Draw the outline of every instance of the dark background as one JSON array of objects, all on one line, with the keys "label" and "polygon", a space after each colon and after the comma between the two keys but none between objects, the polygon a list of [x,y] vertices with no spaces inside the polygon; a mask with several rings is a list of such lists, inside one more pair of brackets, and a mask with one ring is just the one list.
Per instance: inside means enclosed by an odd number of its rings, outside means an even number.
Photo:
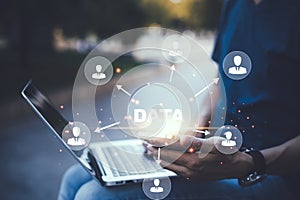
[{"label": "dark background", "polygon": [[[33,79],[40,88],[47,93],[57,107],[67,118],[71,120],[71,91],[76,72],[84,58],[94,45],[106,38],[125,30],[139,27],[160,26],[180,31],[191,30],[196,33],[216,30],[223,1],[218,0],[107,0],[0,0],[0,87],[1,91],[0,106],[0,149],[3,155],[0,166],[0,199],[56,199],[59,186],[64,171],[75,162],[53,135],[46,126],[31,110],[20,95],[21,89],[29,79]],[[129,57],[117,64],[124,69],[131,67],[135,61]],[[63,109],[58,108],[63,105]]]}]

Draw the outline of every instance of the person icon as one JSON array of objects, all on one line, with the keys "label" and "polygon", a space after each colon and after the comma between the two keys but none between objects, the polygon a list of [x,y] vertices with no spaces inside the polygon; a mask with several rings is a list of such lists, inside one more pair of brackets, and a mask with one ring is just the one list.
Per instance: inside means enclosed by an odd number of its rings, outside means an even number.
[{"label": "person icon", "polygon": [[232,140],[231,141],[232,136],[232,132],[230,131],[225,132],[224,134],[226,138],[227,139],[223,141],[222,140],[221,145],[227,147],[232,147],[236,146],[236,141]]},{"label": "person icon", "polygon": [[160,193],[164,191],[163,187],[161,187],[159,186],[160,182],[160,180],[158,179],[154,179],[153,183],[154,185],[154,186],[150,188],[150,192],[155,193]]},{"label": "person icon", "polygon": [[229,74],[238,75],[242,75],[247,74],[247,68],[246,68],[242,66],[240,66],[242,62],[242,57],[238,55],[237,55],[233,57],[234,64],[235,66],[230,67],[228,71]]},{"label": "person icon", "polygon": [[73,138],[69,138],[67,141],[67,144],[73,146],[81,146],[86,144],[86,140],[83,138],[78,137],[80,136],[81,129],[79,128],[81,127],[73,127],[72,132],[73,136],[74,136]]},{"label": "person icon", "polygon": [[172,57],[179,56],[180,56],[184,53],[179,49],[179,43],[176,41],[175,40],[172,44],[172,49],[174,50],[169,51],[168,55]]},{"label": "person icon", "polygon": [[105,74],[101,72],[102,70],[102,65],[96,65],[96,73],[93,73],[92,75],[92,79],[101,80],[101,79],[105,79],[106,78],[106,74]]}]

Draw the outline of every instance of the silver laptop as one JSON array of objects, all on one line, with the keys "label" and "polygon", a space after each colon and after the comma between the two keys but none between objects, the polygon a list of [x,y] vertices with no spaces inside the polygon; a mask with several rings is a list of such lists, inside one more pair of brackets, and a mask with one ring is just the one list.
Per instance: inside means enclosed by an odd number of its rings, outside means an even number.
[{"label": "silver laptop", "polygon": [[102,184],[108,186],[120,185],[135,182],[139,182],[146,178],[156,178],[170,176],[177,176],[174,172],[164,169],[159,165],[157,163],[154,157],[149,157],[144,154],[145,150],[141,140],[133,139],[110,141],[91,141],[88,146],[82,150],[78,151],[73,151],[62,138],[62,133],[65,127],[69,122],[57,111],[49,99],[44,95],[33,85],[32,81],[29,81],[21,92],[22,95],[33,109],[42,119],[56,135],[57,137],[86,170],[97,180]]}]

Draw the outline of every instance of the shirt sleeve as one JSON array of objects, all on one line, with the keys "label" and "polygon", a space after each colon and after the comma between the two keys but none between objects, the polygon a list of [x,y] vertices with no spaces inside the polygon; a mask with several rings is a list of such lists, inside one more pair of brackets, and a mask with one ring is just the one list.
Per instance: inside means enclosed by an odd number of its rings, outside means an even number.
[{"label": "shirt sleeve", "polygon": [[233,4],[235,0],[226,0],[225,2],[224,0],[224,5],[222,10],[221,17],[218,29],[218,32],[216,37],[214,49],[212,55],[212,59],[217,62],[219,63],[220,61],[221,51],[222,47],[221,38],[223,32],[226,25],[226,24],[228,13]]}]

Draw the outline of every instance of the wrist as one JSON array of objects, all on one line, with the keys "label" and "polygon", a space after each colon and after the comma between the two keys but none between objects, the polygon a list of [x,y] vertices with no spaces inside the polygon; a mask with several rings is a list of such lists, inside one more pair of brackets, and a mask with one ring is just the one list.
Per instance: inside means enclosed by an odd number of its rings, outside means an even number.
[{"label": "wrist", "polygon": [[264,156],[261,152],[252,148],[243,148],[242,151],[243,153],[247,154],[252,157],[252,160],[253,168],[250,172],[250,174],[248,171],[248,175],[245,176],[238,179],[239,184],[242,186],[247,186],[252,185],[262,180],[266,177],[265,172],[266,174],[266,164]]},{"label": "wrist", "polygon": [[250,173],[254,171],[255,167],[254,161],[252,156],[246,153],[240,152],[239,151],[240,156],[239,154],[238,168],[239,173],[237,174],[237,178],[242,178],[246,176]]}]

